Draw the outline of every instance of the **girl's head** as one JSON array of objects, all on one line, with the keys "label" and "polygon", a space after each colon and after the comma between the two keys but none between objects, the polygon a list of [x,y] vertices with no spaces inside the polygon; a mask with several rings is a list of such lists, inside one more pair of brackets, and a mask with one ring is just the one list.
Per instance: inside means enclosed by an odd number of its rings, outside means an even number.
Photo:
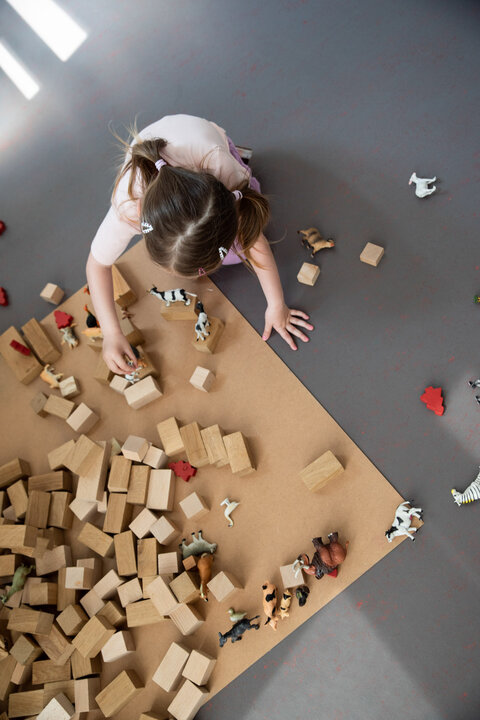
[{"label": "girl's head", "polygon": [[[199,272],[211,273],[220,267],[223,257],[237,238],[245,257],[249,260],[249,250],[263,230],[268,220],[269,212],[267,200],[260,194],[249,188],[242,188],[243,197],[239,200],[225,185],[208,172],[197,172],[158,163],[167,144],[164,139],[144,140],[137,138],[138,142],[130,146],[128,159],[117,180],[115,190],[122,176],[130,172],[128,192],[131,199],[140,200],[140,220],[148,230],[144,232],[147,250],[154,261],[176,275],[185,277],[198,276]],[[135,184],[143,188],[143,199],[133,197]]]}]

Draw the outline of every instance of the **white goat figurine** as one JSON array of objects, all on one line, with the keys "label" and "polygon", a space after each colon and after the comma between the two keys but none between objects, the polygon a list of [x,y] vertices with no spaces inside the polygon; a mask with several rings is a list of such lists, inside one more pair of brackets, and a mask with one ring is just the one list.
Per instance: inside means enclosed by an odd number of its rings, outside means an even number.
[{"label": "white goat figurine", "polygon": [[418,178],[414,171],[409,181],[409,185],[415,183],[416,187],[415,192],[416,196],[421,198],[425,197],[434,193],[436,189],[435,185],[430,189],[429,184],[436,181],[436,177],[430,179],[422,178]]},{"label": "white goat figurine", "polygon": [[229,515],[237,508],[240,503],[236,501],[230,501],[227,496],[220,504],[220,506],[227,505],[224,511],[224,515],[228,522],[228,527],[232,527],[234,524],[233,520]]},{"label": "white goat figurine", "polygon": [[420,508],[412,507],[407,507],[412,504],[408,501],[405,501],[398,506],[395,512],[395,518],[391,528],[384,533],[389,543],[392,542],[394,538],[405,535],[414,541],[415,537],[412,533],[416,533],[417,528],[411,526],[411,521],[413,517],[421,519],[424,511]]}]

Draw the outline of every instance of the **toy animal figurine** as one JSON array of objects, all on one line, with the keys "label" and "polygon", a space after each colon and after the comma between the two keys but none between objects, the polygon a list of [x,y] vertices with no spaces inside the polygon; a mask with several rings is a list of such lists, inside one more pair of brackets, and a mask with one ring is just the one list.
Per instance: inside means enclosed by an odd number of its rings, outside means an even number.
[{"label": "toy animal figurine", "polygon": [[230,515],[238,506],[241,502],[234,501],[230,501],[227,496],[220,504],[220,506],[227,505],[224,511],[224,515],[228,522],[228,527],[233,527],[234,523]]},{"label": "toy animal figurine", "polygon": [[282,619],[289,617],[289,613],[288,611],[290,607],[292,596],[289,590],[284,590],[281,600],[278,616]]},{"label": "toy animal figurine", "polygon": [[305,247],[312,250],[310,257],[314,257],[316,253],[322,249],[334,247],[335,243],[332,238],[324,239],[317,228],[312,227],[305,230],[299,230],[297,231],[300,236],[301,243]]},{"label": "toy animal figurine", "polygon": [[470,484],[463,493],[460,493],[454,489],[451,490],[452,495],[456,504],[459,506],[478,500],[480,500],[480,471],[477,476]]},{"label": "toy animal figurine", "polygon": [[263,609],[267,619],[264,625],[270,625],[273,630],[277,630],[278,621],[278,617],[276,613],[277,607],[277,598],[276,593],[277,589],[276,586],[269,582],[267,582],[262,585],[263,595]]},{"label": "toy animal figurine", "polygon": [[297,558],[292,565],[296,578],[300,572],[303,571],[307,574],[311,575],[315,575],[315,567],[311,564],[307,554],[300,554]]},{"label": "toy animal figurine", "polygon": [[79,342],[77,338],[74,333],[73,329],[76,325],[76,323],[66,327],[60,328],[60,332],[62,336],[61,344],[67,344],[70,349],[77,347]]},{"label": "toy animal figurine", "polygon": [[81,331],[81,332],[94,341],[98,339],[102,339],[103,335],[102,331],[96,318],[90,310],[89,310],[87,305],[85,305],[84,309],[87,314],[86,323],[88,329]]},{"label": "toy animal figurine", "polygon": [[338,567],[344,560],[346,556],[346,549],[338,541],[338,532],[328,534],[329,541],[328,545],[324,544],[321,537],[313,538],[312,541],[315,549],[311,564],[307,554],[300,554],[293,565],[296,576],[301,569],[308,574],[315,575],[316,579],[321,579],[325,574],[335,578],[338,574]]},{"label": "toy animal figurine", "polygon": [[227,610],[231,621],[233,623],[237,622],[241,620],[245,617],[247,613],[242,611],[238,611],[236,612],[232,607]]},{"label": "toy animal figurine", "polygon": [[73,322],[73,316],[69,315],[63,311],[55,310],[54,315],[55,321],[59,330],[71,326]]},{"label": "toy animal figurine", "polygon": [[190,478],[196,476],[197,468],[193,467],[190,463],[182,460],[178,461],[167,464],[169,469],[173,470],[176,476],[182,478],[186,482],[188,482]]},{"label": "toy animal figurine", "polygon": [[295,591],[296,598],[298,599],[299,605],[301,607],[303,607],[306,603],[310,590],[307,585],[301,585],[303,586],[298,586]]},{"label": "toy animal figurine", "polygon": [[84,311],[87,313],[86,324],[88,328],[92,328],[99,327],[99,324],[96,318],[90,310],[89,311],[88,305],[84,305]]},{"label": "toy animal figurine", "polygon": [[8,306],[9,304],[8,295],[4,287],[0,287],[0,306]]},{"label": "toy animal figurine", "polygon": [[0,599],[4,605],[16,592],[18,592],[23,589],[26,579],[28,575],[32,570],[33,566],[20,565],[15,571],[12,581],[11,586],[6,595],[2,596]]},{"label": "toy animal figurine", "polygon": [[192,293],[188,293],[183,289],[177,289],[166,291],[159,291],[156,286],[152,286],[152,288],[146,292],[160,299],[165,302],[166,307],[170,307],[171,303],[182,301],[186,307],[191,304],[191,299],[186,295],[192,295]]},{"label": "toy animal figurine", "polygon": [[414,182],[416,186],[415,193],[417,197],[421,198],[425,197],[434,193],[436,189],[436,185],[430,188],[429,184],[436,182],[436,177],[430,179],[422,178],[418,178],[415,171],[410,178],[408,184],[410,185]]},{"label": "toy animal figurine", "polygon": [[236,642],[242,639],[243,634],[246,630],[253,629],[258,630],[260,626],[259,624],[252,624],[255,619],[260,617],[256,616],[250,619],[244,618],[236,622],[229,631],[224,634],[219,631],[219,646],[223,647],[230,637],[232,643]]},{"label": "toy animal figurine", "polygon": [[388,542],[392,542],[394,538],[405,535],[414,541],[416,537],[411,533],[416,533],[417,528],[411,526],[411,521],[413,517],[422,519],[423,513],[423,509],[412,507],[410,501],[405,501],[399,505],[395,512],[395,518],[394,523],[390,529],[385,532]]},{"label": "toy animal figurine", "polygon": [[199,314],[195,325],[196,339],[197,341],[201,340],[202,341],[206,339],[210,333],[205,329],[211,325],[209,321],[203,305],[199,300],[196,304],[196,308],[199,312]]},{"label": "toy animal figurine", "polygon": [[[478,379],[474,381],[468,381],[469,384],[472,389],[476,388],[480,388],[480,379]],[[480,403],[480,395],[476,395],[475,398],[476,401],[479,405]]]},{"label": "toy animal figurine", "polygon": [[195,532],[192,532],[192,540],[187,546],[185,537],[182,539],[182,543],[178,546],[182,549],[183,560],[191,556],[198,556],[205,552],[212,554],[217,550],[217,543],[210,543],[203,538],[201,529],[200,531],[199,529],[197,538],[195,536]]},{"label": "toy animal figurine", "polygon": [[213,554],[205,552],[203,553],[197,558],[196,563],[200,578],[200,596],[203,600],[208,602],[208,590],[207,583],[211,580],[212,572],[212,566],[214,558]]},{"label": "toy animal figurine", "polygon": [[63,373],[56,373],[54,367],[50,364],[46,364],[43,370],[40,375],[40,378],[45,382],[52,388],[59,388],[59,382],[63,377]]}]

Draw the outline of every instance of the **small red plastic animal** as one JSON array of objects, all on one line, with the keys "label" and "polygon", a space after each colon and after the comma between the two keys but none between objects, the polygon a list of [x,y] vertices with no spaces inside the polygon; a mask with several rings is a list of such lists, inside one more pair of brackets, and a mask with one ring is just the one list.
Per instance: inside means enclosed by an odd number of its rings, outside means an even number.
[{"label": "small red plastic animal", "polygon": [[432,410],[435,414],[439,416],[443,415],[445,409],[443,405],[442,388],[435,388],[432,386],[428,386],[425,390],[420,399],[426,404],[428,409]]},{"label": "small red plastic animal", "polygon": [[54,316],[58,329],[63,329],[71,326],[73,321],[73,318],[74,317],[63,311],[56,310],[54,312]]},{"label": "small red plastic animal", "polygon": [[169,463],[168,466],[169,469],[173,470],[176,476],[182,478],[187,483],[191,477],[195,476],[197,469],[188,462],[181,460],[180,461]]},{"label": "small red plastic animal", "polygon": [[6,290],[2,287],[0,287],[0,305],[3,306],[8,306],[9,302],[8,300],[8,296]]}]

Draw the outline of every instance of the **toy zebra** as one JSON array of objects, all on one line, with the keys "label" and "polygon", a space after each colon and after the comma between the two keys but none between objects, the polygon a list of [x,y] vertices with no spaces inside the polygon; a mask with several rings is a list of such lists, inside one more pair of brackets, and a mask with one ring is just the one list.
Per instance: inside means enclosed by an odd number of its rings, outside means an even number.
[{"label": "toy zebra", "polygon": [[460,506],[464,504],[472,502],[476,500],[480,500],[480,471],[477,476],[470,484],[463,493],[459,493],[457,490],[453,489],[451,491],[454,500],[457,505]]}]

